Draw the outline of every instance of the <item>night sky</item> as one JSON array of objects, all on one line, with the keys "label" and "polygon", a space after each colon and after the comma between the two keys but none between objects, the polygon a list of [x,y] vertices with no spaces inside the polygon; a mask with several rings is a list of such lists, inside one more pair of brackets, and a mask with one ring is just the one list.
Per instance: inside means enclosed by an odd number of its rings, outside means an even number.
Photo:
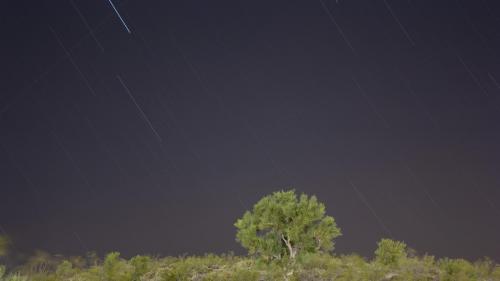
[{"label": "night sky", "polygon": [[473,259],[488,256],[500,260],[500,1],[493,0],[444,0],[440,1],[354,0],[251,1],[71,0],[29,1],[6,0],[0,7],[0,180],[0,227],[12,239],[17,252],[29,253],[37,249],[68,255],[117,250],[126,256],[145,253],[167,255],[233,252],[245,254],[236,241],[234,222],[262,196],[281,189],[295,188],[299,192],[317,195],[342,229],[343,236],[336,241],[336,253],[356,252],[369,257],[382,236],[402,240],[421,253]]}]

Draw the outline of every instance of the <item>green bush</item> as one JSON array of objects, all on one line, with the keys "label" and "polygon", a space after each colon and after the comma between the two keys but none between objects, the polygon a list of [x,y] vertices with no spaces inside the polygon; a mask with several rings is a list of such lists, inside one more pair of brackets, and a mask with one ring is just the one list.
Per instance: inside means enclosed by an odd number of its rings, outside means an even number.
[{"label": "green bush", "polygon": [[104,260],[102,267],[103,271],[104,281],[131,281],[134,270],[132,266],[130,265],[124,260],[120,258],[120,252],[113,252],[108,254]]},{"label": "green bush", "polygon": [[471,281],[478,280],[478,275],[473,265],[469,262],[465,260],[461,259],[450,259],[446,258],[439,261],[439,267],[441,270],[441,277],[440,275],[442,281]]},{"label": "green bush", "polygon": [[403,242],[396,241],[389,239],[383,239],[378,242],[378,246],[375,252],[375,258],[376,262],[386,266],[397,266],[401,261],[407,257],[407,253],[406,251],[407,245]]}]

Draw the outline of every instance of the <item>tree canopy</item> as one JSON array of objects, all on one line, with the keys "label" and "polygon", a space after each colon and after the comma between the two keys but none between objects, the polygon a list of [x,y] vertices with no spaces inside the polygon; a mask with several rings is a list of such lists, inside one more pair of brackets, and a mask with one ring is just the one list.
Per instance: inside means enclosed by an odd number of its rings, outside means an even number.
[{"label": "tree canopy", "polygon": [[250,254],[259,256],[267,260],[280,259],[287,257],[294,260],[297,255],[303,253],[328,252],[333,250],[335,238],[342,234],[333,217],[325,215],[325,205],[319,202],[315,196],[308,196],[302,193],[299,198],[293,189],[289,191],[279,191],[264,197],[254,205],[253,210],[245,212],[244,216],[235,223],[237,230],[237,240]]}]

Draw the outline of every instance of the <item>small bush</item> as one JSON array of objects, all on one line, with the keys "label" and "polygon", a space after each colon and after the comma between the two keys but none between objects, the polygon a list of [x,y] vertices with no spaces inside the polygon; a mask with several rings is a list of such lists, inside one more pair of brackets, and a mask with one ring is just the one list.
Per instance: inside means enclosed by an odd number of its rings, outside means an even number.
[{"label": "small bush", "polygon": [[378,242],[378,246],[375,252],[375,258],[376,262],[386,266],[397,266],[401,261],[407,257],[406,247],[407,248],[405,243],[388,239],[383,239]]}]

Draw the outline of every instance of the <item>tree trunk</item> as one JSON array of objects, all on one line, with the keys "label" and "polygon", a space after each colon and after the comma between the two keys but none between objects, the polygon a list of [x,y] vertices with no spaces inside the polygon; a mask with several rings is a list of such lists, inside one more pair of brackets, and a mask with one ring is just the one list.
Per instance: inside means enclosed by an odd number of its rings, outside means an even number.
[{"label": "tree trunk", "polygon": [[282,239],[286,245],[288,249],[290,258],[293,259],[295,259],[297,250],[293,248],[290,242],[289,238],[284,239],[286,238],[285,237],[282,233]]}]

